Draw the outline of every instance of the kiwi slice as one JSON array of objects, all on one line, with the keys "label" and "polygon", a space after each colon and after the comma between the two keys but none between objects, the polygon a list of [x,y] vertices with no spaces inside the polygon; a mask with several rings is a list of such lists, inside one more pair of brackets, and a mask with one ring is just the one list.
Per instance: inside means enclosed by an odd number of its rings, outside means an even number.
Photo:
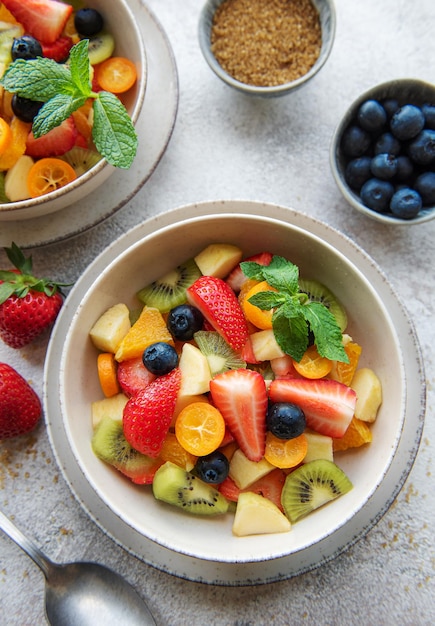
[{"label": "kiwi slice", "polygon": [[96,65],[111,57],[114,51],[115,45],[115,38],[109,33],[102,30],[99,34],[89,38],[88,54],[90,63],[92,65]]},{"label": "kiwi slice", "polygon": [[292,523],[314,510],[348,492],[352,489],[353,485],[346,475],[334,462],[323,459],[319,459],[307,463],[290,473],[287,477],[282,491],[281,500],[285,513]]},{"label": "kiwi slice", "polygon": [[59,158],[69,163],[73,168],[78,176],[83,174],[99,162],[102,158],[100,154],[95,151],[78,146],[75,146]]},{"label": "kiwi slice", "polygon": [[214,331],[199,331],[194,334],[195,342],[202,353],[206,356],[212,377],[227,370],[232,369],[246,368],[247,364],[238,353],[233,350],[220,334]]},{"label": "kiwi slice", "polygon": [[150,476],[156,468],[161,462],[146,456],[136,450],[129,444],[124,435],[123,430],[122,420],[113,419],[110,417],[104,417],[97,426],[94,432],[91,443],[93,451],[98,458],[111,465],[131,479],[134,483],[141,484],[145,484],[151,482]]},{"label": "kiwi slice", "polygon": [[201,276],[201,272],[193,259],[189,259],[155,281],[140,290],[137,294],[138,298],[147,306],[157,308],[163,313],[169,312],[174,307],[186,302],[186,289],[196,280]]},{"label": "kiwi slice", "polygon": [[211,485],[204,482],[191,473],[168,461],[158,469],[154,477],[152,488],[155,498],[178,507],[189,513],[201,515],[213,515],[226,513],[228,509],[228,502],[224,496]]},{"label": "kiwi slice", "polygon": [[345,310],[335,296],[328,288],[318,281],[311,279],[299,279],[299,287],[301,292],[306,293],[310,300],[315,302],[319,302],[326,306],[334,316],[339,327],[342,332],[346,329],[347,323],[347,315]]}]

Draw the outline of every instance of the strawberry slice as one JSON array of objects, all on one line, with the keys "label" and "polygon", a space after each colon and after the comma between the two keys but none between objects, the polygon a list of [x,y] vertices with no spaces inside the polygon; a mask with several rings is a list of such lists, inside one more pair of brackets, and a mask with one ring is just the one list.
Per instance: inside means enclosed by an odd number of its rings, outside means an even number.
[{"label": "strawberry slice", "polygon": [[220,278],[209,276],[200,276],[187,290],[187,298],[189,303],[197,307],[211,326],[220,333],[230,346],[236,351],[243,348],[248,338],[248,327],[243,312],[236,296],[232,290],[226,282]]},{"label": "strawberry slice", "polygon": [[73,7],[69,4],[55,0],[3,0],[3,5],[7,8],[17,21],[23,25],[25,31],[37,39],[42,43],[53,43],[59,38],[69,17],[73,11]]},{"label": "strawberry slice", "polygon": [[41,45],[44,57],[52,59],[59,63],[64,62],[68,58],[70,50],[73,45],[73,41],[70,37],[66,36],[60,36],[55,42],[51,43],[41,43]]},{"label": "strawberry slice", "polygon": [[144,366],[141,355],[138,357],[119,362],[117,369],[117,374],[118,382],[124,394],[130,397],[146,387],[157,377]]},{"label": "strawberry slice", "polygon": [[123,410],[123,427],[125,437],[132,447],[143,454],[156,458],[160,452],[171,423],[181,382],[181,371],[177,368],[165,375],[158,377],[146,387],[130,398]]},{"label": "strawberry slice", "polygon": [[299,406],[304,412],[308,427],[323,435],[339,438],[344,435],[353,417],[356,403],[356,394],[352,389],[337,381],[324,379],[318,380],[296,379],[275,379],[271,384],[269,390],[269,397],[272,402],[291,402]]},{"label": "strawberry slice", "polygon": [[261,460],[265,452],[266,429],[266,416],[268,401],[265,383],[262,375],[253,370],[243,369],[229,370],[214,377],[210,384],[210,390],[213,403],[223,415],[226,424],[233,435],[237,443],[248,459],[257,462]]},{"label": "strawberry slice", "polygon": [[77,131],[72,116],[65,120],[62,124],[54,128],[44,135],[36,139],[31,131],[27,139],[26,146],[26,154],[32,157],[38,158],[58,156],[62,155],[71,150],[75,143],[77,135]]},{"label": "strawberry slice", "polygon": [[[227,284],[237,293],[239,292],[243,284],[247,279],[241,268],[239,264],[231,271],[226,280]],[[268,252],[262,252],[246,258],[241,262],[254,262],[264,266],[269,265],[272,259],[273,255]]]},{"label": "strawberry slice", "polygon": [[282,469],[276,468],[244,490],[239,489],[232,479],[228,477],[216,488],[229,500],[233,502],[237,502],[240,493],[244,491],[254,492],[270,500],[282,511],[281,495],[283,486],[286,478],[286,474]]}]

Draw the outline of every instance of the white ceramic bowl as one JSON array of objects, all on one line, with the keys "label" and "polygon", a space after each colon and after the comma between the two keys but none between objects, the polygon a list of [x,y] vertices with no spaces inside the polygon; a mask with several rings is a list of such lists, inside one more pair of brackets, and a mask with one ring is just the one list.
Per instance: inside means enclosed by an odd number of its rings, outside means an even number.
[{"label": "white ceramic bowl", "polygon": [[435,85],[416,79],[396,79],[378,85],[364,92],[352,103],[338,125],[333,135],[330,148],[330,166],[337,185],[343,196],[350,205],[361,213],[380,222],[391,225],[413,225],[425,222],[435,218],[435,206],[424,206],[415,218],[405,220],[397,217],[390,213],[379,213],[369,208],[363,204],[358,193],[349,186],[345,178],[345,170],[348,160],[344,156],[340,146],[344,131],[355,117],[358,109],[363,102],[370,99],[381,100],[389,98],[396,99],[400,105],[409,104],[422,105],[426,103],[435,104]]},{"label": "white ceramic bowl", "polygon": [[[106,29],[115,36],[116,44],[114,54],[118,56],[124,56],[132,60],[136,64],[138,79],[134,87],[126,95],[124,102],[133,123],[137,122],[144,100],[146,85],[147,68],[145,47],[142,36],[132,12],[126,0],[112,0],[110,6],[103,0],[86,0],[86,6],[100,11],[104,18]],[[21,220],[43,216],[60,210],[78,201],[85,199],[87,195],[99,187],[116,169],[103,159],[76,180],[55,191],[37,198],[4,204],[0,204],[0,221],[8,221]]]},{"label": "white ceramic bowl", "polygon": [[[144,560],[164,570],[190,579],[223,584],[251,584],[286,578],[331,558],[369,529],[392,502],[409,471],[418,447],[424,411],[424,380],[417,341],[411,324],[386,279],[371,259],[353,243],[322,223],[285,208],[260,203],[227,201],[188,206],[147,221],[110,246],[89,268],[70,294],[53,331],[45,371],[45,403],[51,441],[59,463],[76,496],[92,517],[119,543]],[[102,397],[96,371],[96,352],[89,338],[89,328],[107,308],[121,301],[130,306],[137,305],[134,294],[141,287],[196,253],[211,242],[230,242],[240,245],[247,255],[264,250],[285,256],[298,265],[302,275],[316,278],[331,288],[347,309],[349,320],[348,332],[363,345],[362,364],[373,368],[382,380],[384,401],[373,429],[373,443],[366,448],[336,455],[337,462],[349,475],[354,485],[351,492],[296,523],[290,533],[236,538],[231,534],[233,515],[208,519],[187,515],[178,509],[157,502],[147,488],[137,486],[95,457],[91,449],[92,427],[90,413],[91,402]]]},{"label": "white ceramic bowl", "polygon": [[200,47],[206,61],[215,74],[228,85],[244,93],[259,96],[273,97],[288,94],[300,88],[318,73],[327,60],[331,52],[335,36],[336,24],[336,15],[333,0],[311,0],[319,14],[322,34],[322,41],[321,50],[318,58],[308,72],[299,78],[281,85],[265,87],[243,83],[226,72],[218,62],[211,49],[211,33],[213,18],[217,8],[225,0],[207,0],[200,15],[198,34]]}]

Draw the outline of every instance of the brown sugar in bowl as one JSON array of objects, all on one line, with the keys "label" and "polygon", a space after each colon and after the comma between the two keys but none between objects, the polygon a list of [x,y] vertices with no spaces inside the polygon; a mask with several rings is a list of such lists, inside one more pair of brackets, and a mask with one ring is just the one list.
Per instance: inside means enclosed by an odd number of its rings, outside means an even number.
[{"label": "brown sugar in bowl", "polygon": [[202,10],[199,25],[199,40],[201,49],[207,62],[216,75],[229,85],[246,93],[267,96],[283,95],[300,87],[316,74],[325,63],[331,51],[335,34],[336,16],[332,0],[208,0]]}]

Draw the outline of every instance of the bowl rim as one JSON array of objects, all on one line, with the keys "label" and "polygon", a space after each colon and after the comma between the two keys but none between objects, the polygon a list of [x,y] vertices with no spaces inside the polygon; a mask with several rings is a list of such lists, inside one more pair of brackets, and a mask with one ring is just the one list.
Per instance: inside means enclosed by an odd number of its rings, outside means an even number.
[{"label": "bowl rim", "polygon": [[[274,563],[266,566],[267,561],[259,561],[262,568],[265,568],[264,576],[258,573],[255,563],[226,563],[225,572],[225,576],[230,576],[231,581],[234,579],[235,584],[239,584],[241,579],[244,584],[256,584],[247,582],[246,576],[249,574],[248,578],[251,579],[254,571],[256,582],[270,582],[270,580],[276,580],[288,577],[295,574],[318,565],[322,562],[329,560],[341,552],[354,542],[372,526],[387,509],[400,489],[410,469],[417,450],[421,434],[422,423],[424,412],[424,400],[421,396],[419,400],[421,402],[420,411],[412,412],[408,419],[420,422],[420,426],[412,425],[412,436],[415,440],[413,446],[406,456],[411,455],[411,465],[406,457],[407,467],[405,470],[401,467],[401,474],[399,478],[395,477],[392,486],[390,483],[389,488],[393,490],[393,495],[389,494],[389,498],[377,502],[375,514],[370,520],[357,529],[357,535],[353,534],[350,529],[345,526],[342,530],[341,534],[346,537],[345,544],[334,548],[331,553],[330,548],[326,548],[326,553],[322,550],[318,553],[314,563],[307,564],[306,560],[308,557],[304,555],[298,555],[294,552],[289,555],[284,555],[280,558],[274,559]],[[147,554],[138,554],[139,558],[147,561],[150,560],[152,565],[154,565],[160,569],[172,569],[171,573],[174,573],[174,567],[176,574],[189,579],[198,580],[197,576],[203,574],[196,574],[190,569],[190,565],[192,557],[181,553],[174,554],[165,546],[160,546],[156,557],[156,546],[151,545],[152,551],[154,550],[154,555],[149,557],[148,554],[151,546],[146,542],[143,534],[140,539],[147,544]],[[47,405],[48,409],[46,413],[49,424],[49,434],[55,456],[57,457],[59,464],[62,468],[66,461],[64,457],[60,460],[53,442],[53,436],[55,440],[60,435],[55,432],[64,427],[53,420],[53,410],[49,409],[56,409],[58,405],[58,399],[53,398],[53,393],[49,397],[46,381],[50,376],[50,352],[60,349],[54,345],[54,341],[51,339],[49,349],[49,357],[46,362],[46,374],[44,384],[44,401]],[[174,221],[184,221],[185,215],[185,207],[181,207],[176,214],[172,211],[169,216],[159,216],[156,221],[155,218],[148,220],[143,224],[133,229],[134,232],[130,231],[130,236],[141,233],[145,228],[145,234],[147,229],[152,233],[163,221],[163,227]],[[295,226],[294,222],[300,220],[301,216],[293,212],[293,223],[291,210],[261,203],[247,203],[247,211],[250,215],[253,212],[266,210],[270,207],[285,212],[277,217],[284,218],[286,222],[291,222]],[[91,506],[92,511],[89,511],[89,503],[83,503],[83,485],[81,486],[82,492],[78,496],[76,492],[77,483],[71,484],[71,478],[68,477],[67,470],[65,476],[74,494],[85,509],[98,525],[102,525],[99,514],[100,510],[100,505]],[[116,531],[112,529],[104,529],[104,522],[103,529],[107,532],[117,541],[129,550],[135,552],[136,548],[132,547],[131,543],[132,539],[128,536],[128,532],[135,532],[131,527],[124,538],[120,542],[117,536],[119,524],[121,523],[118,517],[117,522]],[[326,228],[326,234],[335,232],[335,236],[339,238],[340,242],[346,242],[346,238],[342,234],[311,218],[306,217],[309,226],[319,224],[321,228]],[[109,247],[99,258],[108,254],[112,255],[119,251],[123,241],[126,242],[129,235],[122,236],[119,240]],[[228,212],[228,203],[218,203],[217,205],[213,205],[214,213],[218,210],[219,214]],[[95,273],[97,269],[91,267],[87,273],[87,282],[92,285],[92,279],[99,275],[99,272]],[[420,384],[424,384],[424,378],[422,375],[422,366],[421,361],[415,371],[411,370],[413,376],[421,377]],[[290,570],[282,571],[280,564],[284,561],[287,562],[291,556],[289,563],[296,560],[298,564],[293,564],[293,568],[290,564]],[[357,248],[357,259],[368,257],[356,245],[354,242],[350,242],[353,249]],[[200,205],[190,206],[190,212],[193,213],[197,206],[201,211],[210,207],[210,203],[204,205]],[[418,342],[417,344],[414,337],[413,349],[417,351],[414,358],[419,362],[421,358],[419,354]],[[209,572],[206,576],[205,582],[215,581],[217,573],[212,574]],[[370,258],[369,263],[375,273],[379,273],[379,268]],[[409,446],[410,442],[401,437],[398,446]],[[328,542],[335,543],[333,537],[337,535],[340,531],[334,531],[334,533],[328,537]],[[372,499],[374,501],[379,500],[380,495],[378,489],[378,493],[373,494]],[[209,567],[204,565],[204,561],[200,560],[202,572]],[[170,554],[172,562],[169,561],[162,563],[162,558],[167,558]],[[71,315],[67,308],[63,313],[70,318]],[[218,584],[233,584],[230,582],[226,583],[219,579]],[[62,324],[62,316],[55,325]],[[386,476],[391,472],[391,465],[386,472]],[[55,377],[53,380],[53,374],[51,374],[52,383],[55,383]],[[194,562],[198,567],[198,562],[194,556]],[[387,282],[387,292],[391,288]],[[89,483],[87,483],[85,490],[89,488]],[[230,565],[235,566],[237,571],[234,570]],[[234,200],[229,203],[234,206]],[[412,401],[416,402],[418,401],[415,397]],[[94,499],[96,493],[92,492]],[[411,340],[407,336],[406,341]],[[411,323],[408,318],[407,323]],[[55,358],[52,353],[51,358]],[[369,507],[373,508],[373,503]],[[411,401],[408,397],[407,402]],[[354,517],[358,516],[357,512]],[[169,218],[169,222],[165,221]],[[97,258],[97,266],[99,262]],[[384,276],[381,280],[385,280]],[[270,572],[267,568],[271,568]],[[288,215],[285,214],[288,210]],[[73,308],[70,305],[69,309]],[[398,461],[396,460],[395,466]],[[174,558],[176,563],[174,564]]]},{"label": "bowl rim", "polygon": [[[30,198],[16,202],[4,203],[0,203],[0,221],[1,219],[1,214],[12,214],[16,212],[25,214],[27,210],[32,212],[35,207],[49,202],[52,203],[73,191],[78,187],[88,182],[106,168],[113,171],[117,168],[108,163],[103,156],[97,163],[83,174],[70,183],[56,190],[35,198]],[[143,76],[143,80],[140,81],[138,94],[130,117],[134,125],[137,122],[144,102],[147,82],[147,57],[145,45],[143,37],[130,6],[126,0],[119,0],[122,4],[125,11],[129,16],[131,26],[135,33],[139,45]],[[48,214],[59,210],[55,208],[47,212]]]},{"label": "bowl rim", "polygon": [[435,99],[435,85],[422,79],[410,78],[397,78],[377,84],[366,90],[353,100],[335,128],[330,142],[329,157],[330,167],[337,186],[347,202],[361,213],[375,220],[385,224],[404,226],[410,226],[427,222],[435,218],[435,206],[423,208],[418,216],[408,220],[396,217],[392,215],[379,213],[365,206],[354,191],[345,183],[340,157],[339,148],[341,138],[345,129],[353,117],[358,107],[367,99],[383,97],[395,94],[396,89],[400,88],[410,92],[416,86],[423,90],[432,91]]},{"label": "bowl rim", "polygon": [[207,63],[214,73],[224,82],[233,88],[250,95],[263,96],[277,96],[284,95],[301,87],[316,74],[317,74],[326,62],[332,51],[336,30],[336,12],[334,0],[310,0],[318,11],[320,17],[319,4],[321,3],[328,6],[330,15],[330,34],[328,40],[325,45],[323,38],[323,27],[322,30],[322,44],[319,57],[307,73],[293,81],[274,86],[257,86],[242,82],[236,79],[226,72],[218,62],[211,50],[210,43],[210,34],[211,30],[208,26],[209,16],[214,14],[218,6],[226,0],[206,0],[201,10],[198,25],[198,36],[200,48]]}]

